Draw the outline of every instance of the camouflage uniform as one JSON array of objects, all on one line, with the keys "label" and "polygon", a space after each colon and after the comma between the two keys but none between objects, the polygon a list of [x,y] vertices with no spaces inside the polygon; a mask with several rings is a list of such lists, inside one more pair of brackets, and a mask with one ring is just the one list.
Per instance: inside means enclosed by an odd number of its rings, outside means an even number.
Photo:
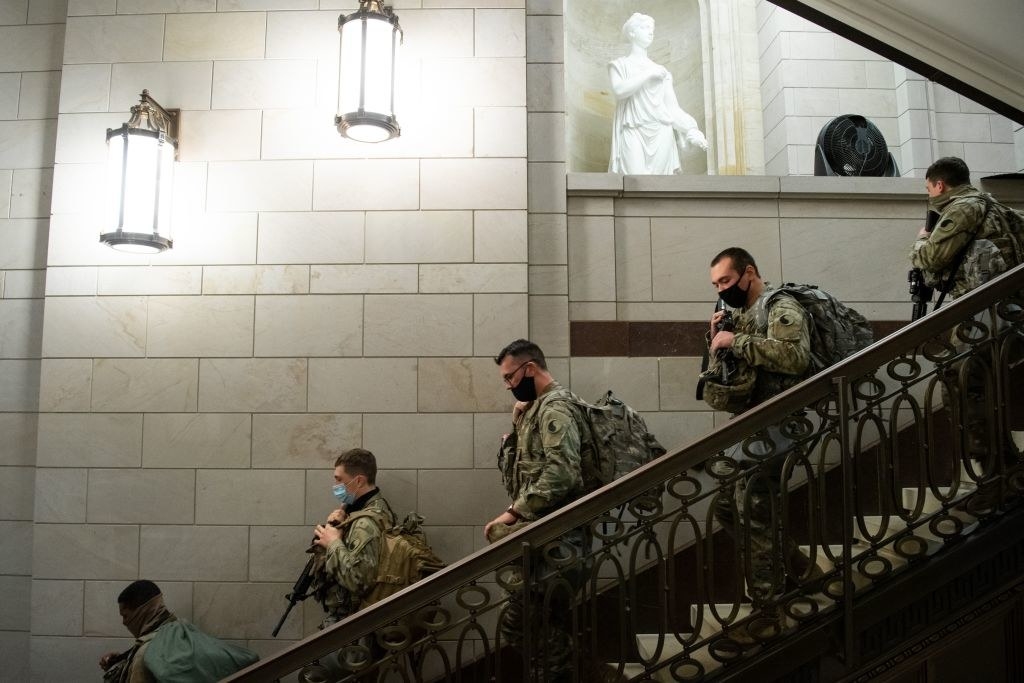
[{"label": "camouflage uniform", "polygon": [[[748,588],[756,604],[783,590],[783,563],[777,553],[784,547],[788,551],[796,548],[790,539],[783,540],[777,533],[777,506],[783,457],[772,457],[760,468],[758,458],[751,459],[737,446],[731,454],[746,474],[732,483],[732,492],[725,489],[715,502],[715,515],[722,527],[744,547],[749,536],[749,559]],[[810,321],[806,313],[793,297],[783,292],[775,295],[769,308],[766,304],[774,289],[767,287],[750,308],[734,316],[735,332],[732,353],[755,369],[756,375],[750,406],[756,405],[799,383],[811,373]],[[793,444],[774,426],[764,435],[775,444],[771,453],[782,454]],[[735,520],[732,507],[733,502],[740,516]],[[776,507],[776,516],[773,521],[772,507]]]},{"label": "camouflage uniform", "polygon": [[[363,600],[375,587],[382,540],[382,530],[372,516],[361,516],[354,519],[348,519],[339,526],[343,533],[342,538],[332,542],[322,554],[322,561],[317,563],[315,570],[316,579],[312,588],[328,615],[322,627],[336,622],[359,609]],[[362,510],[373,512],[388,521],[388,526],[394,526],[395,516],[386,500],[377,489],[362,503],[348,510],[349,514]]]},{"label": "camouflage uniform", "polygon": [[[533,521],[560,508],[582,496],[584,492],[580,459],[581,441],[581,421],[568,391],[553,381],[520,417],[516,425],[516,448],[500,465],[513,508],[524,520]],[[572,673],[573,641],[571,633],[572,603],[564,590],[552,591],[549,610],[544,609],[545,592],[554,585],[546,577],[555,578],[556,569],[544,561],[543,553],[533,555],[534,576],[541,578],[530,587],[531,639],[546,672],[546,681],[570,681]],[[500,622],[501,636],[511,645],[521,648],[524,638],[524,590],[511,592]],[[562,550],[583,557],[585,534],[574,530],[561,538]],[[575,592],[582,585],[583,575],[578,564],[561,570],[559,578],[567,580]]]},{"label": "camouflage uniform", "polygon": [[[941,215],[932,233],[918,238],[909,256],[912,266],[921,269],[929,286],[938,284],[972,241],[989,240],[1000,252],[992,257],[999,261],[995,274],[1020,264],[1022,247],[1021,238],[1007,223],[997,202],[967,183],[929,199],[929,208]],[[954,363],[947,370],[948,383],[959,388],[962,421],[965,426],[963,450],[966,457],[988,462],[992,452],[989,429],[993,416],[986,402],[986,385],[992,382],[990,364],[983,355],[980,363],[974,363],[965,378],[960,376],[961,363]],[[957,270],[949,296],[954,299],[984,284],[988,268],[972,267],[967,262],[968,255]],[[942,389],[943,401],[949,406],[954,399],[943,384]],[[953,343],[961,348],[965,345],[957,340],[954,332]],[[991,320],[984,320],[987,325],[996,324]]]},{"label": "camouflage uniform", "polygon": [[[937,196],[929,198],[929,208],[941,215],[932,233],[918,239],[914,244],[909,256],[912,266],[922,270],[928,283],[935,284],[954,263],[962,251],[974,240],[990,240],[998,246],[1005,262],[1005,267],[1011,268],[1019,264],[1019,251],[1023,245],[1015,244],[1019,238],[1012,234],[1001,215],[1001,211],[994,209],[985,212],[989,202],[995,205],[995,201],[968,184],[952,188]],[[961,265],[956,274],[950,296],[955,299],[983,283],[968,281],[966,265]]]}]

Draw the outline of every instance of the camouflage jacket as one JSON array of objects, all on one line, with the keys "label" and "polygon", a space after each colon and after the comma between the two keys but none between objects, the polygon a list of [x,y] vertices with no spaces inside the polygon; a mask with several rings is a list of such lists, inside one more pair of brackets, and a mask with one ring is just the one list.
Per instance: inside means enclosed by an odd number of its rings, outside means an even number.
[{"label": "camouflage jacket", "polygon": [[[929,198],[929,208],[941,215],[933,231],[915,242],[909,256],[912,266],[922,270],[928,283],[934,284],[944,277],[970,242],[977,239],[992,240],[1002,247],[1007,239],[1011,239],[1000,210],[992,209],[986,214],[986,195],[968,184],[952,188],[937,196]],[[956,274],[950,294],[952,298],[963,295],[979,284],[970,282],[966,275],[965,264],[961,264]],[[1006,265],[1012,267],[1018,264],[1011,248],[1007,254],[1010,260]],[[988,202],[998,204],[989,197]]]},{"label": "camouflage jacket", "polygon": [[[315,566],[313,590],[326,611],[333,616],[342,617],[352,613],[375,586],[382,542],[382,529],[372,516],[361,516],[354,519],[348,519],[340,525],[343,537],[331,543],[322,554],[322,561]],[[385,519],[388,527],[395,525],[395,516],[390,506],[378,489],[361,505],[348,511],[352,513],[361,510],[373,512]]]},{"label": "camouflage jacket", "polygon": [[766,308],[767,299],[774,289],[768,285],[752,306],[734,315],[735,335],[732,347],[733,355],[746,362],[758,372],[749,406],[756,405],[805,379],[811,372],[810,320],[804,310],[794,298],[782,292],[773,297],[771,306]]},{"label": "camouflage jacket", "polygon": [[[553,381],[520,417],[516,424],[516,447],[506,484],[513,501],[513,508],[525,520],[532,521],[571,502],[583,494],[583,483],[580,457],[581,435],[580,425],[581,419],[571,401],[571,393]],[[564,394],[567,400],[559,400],[558,394]]]}]

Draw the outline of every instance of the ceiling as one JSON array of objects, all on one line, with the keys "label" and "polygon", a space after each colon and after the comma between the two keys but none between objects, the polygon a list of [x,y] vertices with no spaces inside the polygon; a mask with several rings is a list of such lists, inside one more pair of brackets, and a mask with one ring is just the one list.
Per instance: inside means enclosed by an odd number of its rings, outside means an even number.
[{"label": "ceiling", "polygon": [[981,2],[964,2],[960,0],[861,0],[842,2],[831,0],[768,0],[773,3],[868,48],[1017,122],[1024,124],[1024,0],[985,0]]}]

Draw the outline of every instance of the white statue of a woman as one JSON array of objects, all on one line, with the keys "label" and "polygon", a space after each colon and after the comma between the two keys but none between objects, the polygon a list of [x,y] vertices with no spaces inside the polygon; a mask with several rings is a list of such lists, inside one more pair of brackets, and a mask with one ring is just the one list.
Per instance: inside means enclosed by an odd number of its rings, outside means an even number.
[{"label": "white statue of a woman", "polygon": [[654,39],[654,20],[649,16],[635,12],[622,27],[623,36],[633,45],[630,53],[609,63],[609,73],[612,89],[617,101],[613,126],[609,172],[628,174],[673,174],[681,168],[676,139],[677,131],[680,146],[684,148],[690,143],[706,151],[707,142],[693,117],[680,108],[673,86],[672,77],[666,68],[650,60],[646,51]]}]

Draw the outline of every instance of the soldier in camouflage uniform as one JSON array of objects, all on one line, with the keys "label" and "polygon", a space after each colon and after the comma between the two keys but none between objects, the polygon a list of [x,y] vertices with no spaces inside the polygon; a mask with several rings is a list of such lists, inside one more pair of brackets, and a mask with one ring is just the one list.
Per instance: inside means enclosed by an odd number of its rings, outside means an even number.
[{"label": "soldier in camouflage uniform", "polygon": [[[746,408],[752,407],[795,385],[811,374],[811,320],[799,303],[788,294],[775,292],[761,277],[752,256],[741,248],[733,247],[723,251],[711,261],[711,282],[726,305],[739,310],[734,317],[735,331],[718,331],[723,312],[715,312],[708,337],[710,354],[714,356],[725,349],[757,373]],[[792,540],[779,537],[772,509],[777,509],[783,455],[793,443],[773,427],[766,435],[775,448],[764,455],[778,454],[761,467],[756,467],[762,459],[750,459],[737,447],[731,455],[748,474],[733,483],[732,495],[721,495],[716,499],[715,514],[720,523],[742,546],[749,537],[748,589],[756,606],[763,603],[784,590],[783,558],[778,550],[784,548],[797,574],[806,569],[808,560],[796,547]],[[733,502],[740,516],[734,519]]]},{"label": "soldier in camouflage uniform", "polygon": [[[495,358],[505,385],[518,401],[513,413],[514,433],[505,437],[509,446],[514,439],[515,447],[507,449],[502,474],[512,502],[505,511],[485,526],[485,536],[493,543],[518,525],[535,520],[555,511],[582,496],[584,491],[580,458],[581,439],[585,437],[581,418],[570,399],[570,394],[548,372],[543,351],[535,344],[521,338],[509,344]],[[545,563],[543,554],[538,553],[533,564],[540,580],[534,583],[527,597],[523,590],[512,592],[500,624],[502,636],[513,646],[521,647],[524,637],[524,599],[531,599],[531,638],[542,662],[547,681],[556,682],[572,680],[573,639],[570,631],[573,602],[563,589],[552,591],[549,610],[544,609],[545,591],[553,587],[553,582],[544,580],[545,575],[554,578],[557,573],[576,590],[582,585],[583,577],[579,564],[558,570]],[[577,529],[559,540],[559,552],[583,556],[586,535]],[[566,400],[558,400],[563,393]]]},{"label": "soldier in camouflage uniform", "polygon": [[921,228],[909,256],[912,267],[921,268],[929,285],[937,283],[956,263],[961,253],[972,241],[989,240],[994,246],[992,257],[999,263],[979,267],[965,262],[960,264],[955,275],[950,295],[954,299],[983,284],[983,273],[998,274],[1021,263],[1024,252],[1020,234],[1011,228],[1006,221],[1006,209],[988,195],[979,191],[970,184],[970,170],[960,158],[946,157],[935,161],[926,171],[926,187],[929,209],[941,215],[934,229]]},{"label": "soldier in camouflage uniform", "polygon": [[[386,529],[396,524],[395,516],[389,504],[375,484],[377,469],[375,457],[371,452],[360,448],[344,451],[335,461],[333,494],[342,506],[328,515],[327,522],[314,528],[314,550],[319,553],[314,569],[311,591],[328,613],[319,628],[326,628],[361,608],[363,601],[375,587],[381,550],[383,531],[375,518],[386,520]],[[381,654],[373,638],[364,643],[374,655]],[[349,520],[351,514],[362,510],[373,512],[374,516],[360,516]],[[328,661],[329,668],[334,669],[333,662]]]},{"label": "soldier in camouflage uniform", "polygon": [[[934,286],[948,278],[950,270],[956,265],[950,296],[954,299],[985,283],[988,279],[1020,264],[1024,258],[1024,239],[1019,222],[1010,223],[1010,210],[970,185],[970,171],[965,162],[955,156],[937,159],[926,171],[926,186],[929,210],[940,214],[934,229],[921,228],[909,256],[912,266],[922,270],[927,284]],[[988,467],[992,467],[989,425],[994,417],[986,403],[986,384],[991,382],[989,364],[982,358],[982,362],[974,364],[959,388],[962,398],[960,402],[965,430],[964,450],[967,457],[979,460]],[[959,384],[961,364],[957,363],[948,368],[948,377],[951,385]],[[1011,425],[1012,433],[1020,434],[1024,425]],[[943,384],[943,399],[948,404],[952,400]],[[978,245],[985,245],[977,249],[968,249]]]}]

